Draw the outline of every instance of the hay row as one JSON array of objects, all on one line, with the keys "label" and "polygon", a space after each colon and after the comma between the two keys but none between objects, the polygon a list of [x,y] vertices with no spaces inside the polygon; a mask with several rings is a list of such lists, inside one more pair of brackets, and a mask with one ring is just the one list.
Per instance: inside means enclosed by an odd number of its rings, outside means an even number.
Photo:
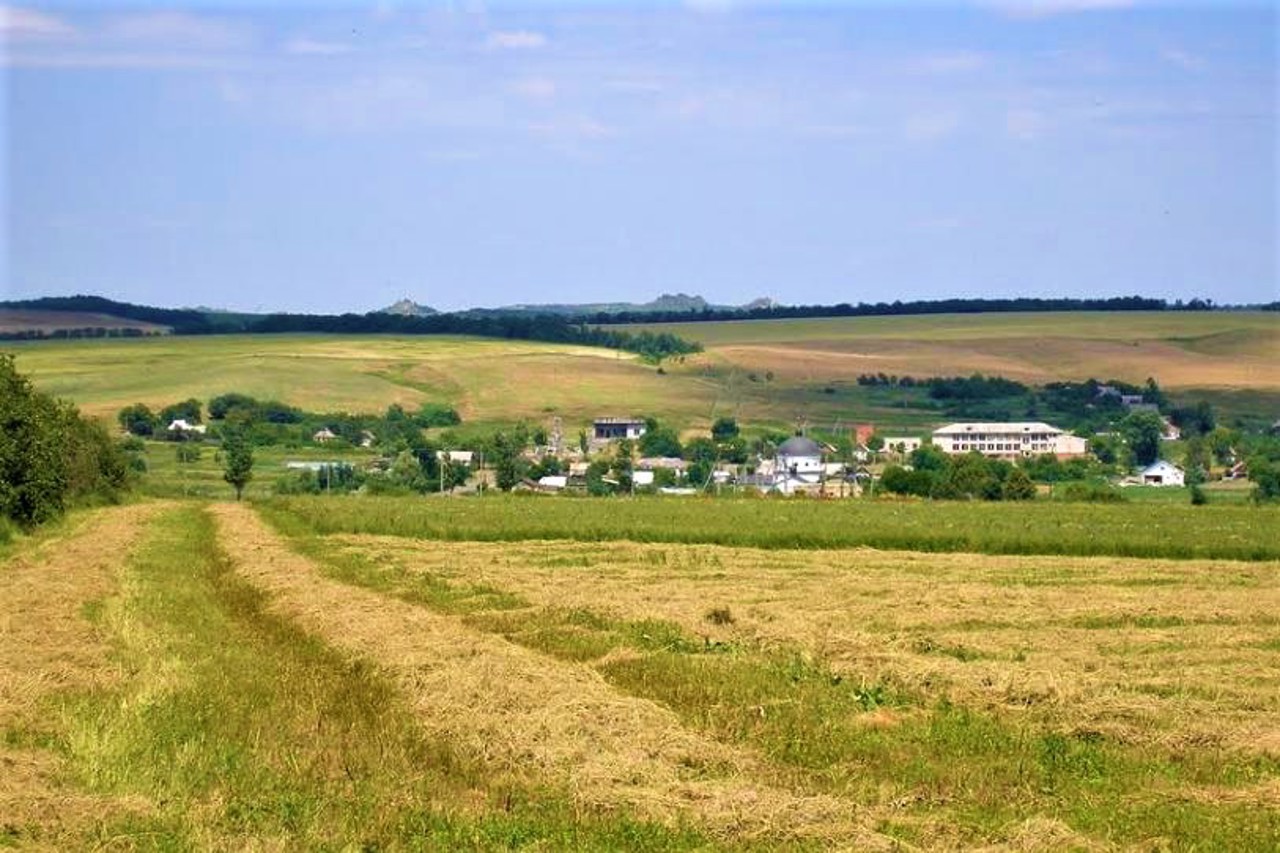
[{"label": "hay row", "polygon": [[[158,504],[102,509],[77,525],[70,533],[40,541],[0,565],[0,732],[21,733],[16,742],[51,731],[47,700],[63,691],[96,689],[110,684],[120,676],[109,657],[109,647],[101,632],[84,615],[85,606],[112,595],[129,554]],[[0,817],[23,838],[56,847],[60,834],[80,825],[98,822],[122,809],[137,809],[140,804],[80,793],[61,779],[63,760],[48,750],[9,745],[0,737]]]},{"label": "hay row", "polygon": [[591,809],[618,810],[669,823],[695,823],[714,833],[740,838],[790,836],[832,839],[870,850],[885,846],[887,840],[867,829],[867,818],[852,803],[828,797],[804,796],[756,781],[764,773],[756,757],[685,730],[673,713],[651,702],[619,693],[588,667],[565,664],[465,626],[460,620],[324,578],[312,562],[294,553],[248,509],[237,504],[213,507],[224,546],[241,575],[272,598],[270,607],[338,648],[381,665],[409,696],[427,730],[484,759],[496,771],[521,773],[533,781],[568,787],[577,801]]},{"label": "hay row", "polygon": [[[866,549],[820,552],[625,543],[427,543],[393,537],[333,536],[332,546],[455,582],[484,584],[515,593],[538,606],[588,609],[627,619],[665,619],[709,638],[801,646],[846,672],[871,680],[883,677],[971,704],[1000,710],[1039,711],[1064,728],[1099,731],[1122,741],[1161,741],[1171,748],[1208,743],[1280,755],[1280,661],[1273,648],[1280,631],[1280,564],[879,552]],[[715,625],[706,618],[712,608],[729,610],[733,624]]]}]

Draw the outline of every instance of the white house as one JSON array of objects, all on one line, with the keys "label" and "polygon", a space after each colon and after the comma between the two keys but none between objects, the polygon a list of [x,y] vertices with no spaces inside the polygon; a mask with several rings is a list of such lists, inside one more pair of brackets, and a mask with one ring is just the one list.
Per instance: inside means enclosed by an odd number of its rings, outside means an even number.
[{"label": "white house", "polygon": [[904,454],[908,454],[921,447],[922,443],[922,439],[918,437],[902,436],[883,437],[883,448],[885,452],[891,452]]},{"label": "white house", "polygon": [[644,420],[633,418],[604,417],[593,420],[593,436],[596,441],[610,441],[622,439],[638,439],[646,432],[646,424]]},{"label": "white house", "polygon": [[551,491],[558,491],[567,487],[568,481],[567,476],[561,475],[547,475],[539,478],[537,482],[539,488]]},{"label": "white house", "polygon": [[184,419],[174,419],[166,429],[170,432],[190,433],[203,434],[207,431],[207,426],[203,424],[192,424]]},{"label": "white house", "polygon": [[324,427],[314,433],[312,438],[315,443],[325,443],[337,439],[339,436],[326,427]]},{"label": "white house", "polygon": [[961,454],[977,451],[987,456],[998,458],[1016,458],[1044,454],[1053,454],[1059,457],[1083,456],[1087,449],[1087,441],[1042,422],[961,422],[951,424],[934,431],[932,437],[933,444],[947,454]]},{"label": "white house", "polygon": [[461,451],[457,450],[445,451],[437,451],[438,460],[452,464],[469,466],[471,465],[475,455],[473,451]]},{"label": "white house", "polygon": [[1180,487],[1185,485],[1185,473],[1183,469],[1165,460],[1158,460],[1141,471],[1139,476],[1143,485],[1164,486],[1175,486]]},{"label": "white house", "polygon": [[635,486],[640,487],[652,486],[655,481],[655,473],[651,470],[635,470],[632,474],[632,481]]}]

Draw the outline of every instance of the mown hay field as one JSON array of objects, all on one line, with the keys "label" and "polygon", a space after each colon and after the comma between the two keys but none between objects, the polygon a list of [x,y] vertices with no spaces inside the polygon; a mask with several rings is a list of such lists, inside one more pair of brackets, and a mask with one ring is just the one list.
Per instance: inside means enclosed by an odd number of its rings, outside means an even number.
[{"label": "mown hay field", "polygon": [[48,849],[450,849],[1271,850],[1280,843],[1280,563],[747,547],[678,543],[539,541],[485,542],[317,532],[286,504],[154,502],[89,511],[14,544],[0,565],[0,824],[4,843]]}]

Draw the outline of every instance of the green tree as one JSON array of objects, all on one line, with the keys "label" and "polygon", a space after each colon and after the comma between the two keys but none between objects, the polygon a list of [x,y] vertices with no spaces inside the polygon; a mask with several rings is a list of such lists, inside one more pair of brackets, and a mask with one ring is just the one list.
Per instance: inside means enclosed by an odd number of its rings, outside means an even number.
[{"label": "green tree", "polygon": [[147,405],[140,403],[122,408],[118,414],[118,421],[124,430],[135,436],[149,436],[153,434],[157,426],[157,417]]},{"label": "green tree", "polygon": [[182,419],[190,423],[200,423],[202,415],[202,404],[200,400],[191,398],[184,401],[167,406],[160,411],[158,418],[161,427],[167,427],[173,420]]},{"label": "green tree", "polygon": [[177,444],[175,450],[175,457],[177,462],[187,464],[199,461],[201,454],[201,449],[198,443],[184,441]]},{"label": "green tree", "polygon": [[1163,420],[1157,413],[1148,411],[1138,411],[1127,416],[1119,425],[1119,430],[1126,442],[1134,465],[1142,467],[1152,464],[1159,459],[1161,443],[1164,430]]},{"label": "green tree", "polygon": [[1280,501],[1280,467],[1270,460],[1260,457],[1249,459],[1249,478],[1255,485],[1251,495],[1252,500],[1256,503],[1269,503]]},{"label": "green tree", "polygon": [[944,472],[948,469],[950,461],[947,454],[938,447],[931,444],[924,444],[910,453],[910,459],[911,467],[919,471]]},{"label": "green tree", "polygon": [[1021,501],[1034,499],[1036,495],[1036,487],[1032,480],[1022,468],[1014,468],[1004,482],[1002,489],[1002,496],[1005,501]]},{"label": "green tree", "polygon": [[223,432],[222,451],[224,466],[224,480],[234,488],[237,501],[241,499],[244,488],[252,479],[253,459],[252,448],[245,435],[238,429]]},{"label": "green tree", "polygon": [[525,464],[520,454],[524,444],[518,436],[510,436],[503,432],[494,433],[492,440],[491,458],[495,472],[496,485],[504,491],[509,491],[521,482],[526,472]]},{"label": "green tree", "polygon": [[711,436],[717,442],[724,442],[737,437],[739,434],[739,427],[735,419],[731,417],[719,417],[713,424],[711,428]]}]

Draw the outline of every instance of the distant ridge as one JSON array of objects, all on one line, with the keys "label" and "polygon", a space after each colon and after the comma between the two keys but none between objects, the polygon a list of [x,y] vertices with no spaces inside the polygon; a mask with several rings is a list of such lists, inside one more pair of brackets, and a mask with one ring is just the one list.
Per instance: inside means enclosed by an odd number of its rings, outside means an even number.
[{"label": "distant ridge", "polygon": [[588,303],[578,304],[556,303],[533,304],[525,303],[486,310],[505,313],[549,314],[575,316],[626,314],[630,315],[653,314],[667,314],[746,311],[772,307],[775,303],[765,296],[741,306],[715,305],[700,296],[681,293],[671,294],[664,293],[652,301],[644,303],[621,302],[615,303]]},{"label": "distant ridge", "polygon": [[409,298],[405,297],[378,311],[377,313],[414,317],[421,317],[435,315],[440,312],[429,306],[419,304]]}]

